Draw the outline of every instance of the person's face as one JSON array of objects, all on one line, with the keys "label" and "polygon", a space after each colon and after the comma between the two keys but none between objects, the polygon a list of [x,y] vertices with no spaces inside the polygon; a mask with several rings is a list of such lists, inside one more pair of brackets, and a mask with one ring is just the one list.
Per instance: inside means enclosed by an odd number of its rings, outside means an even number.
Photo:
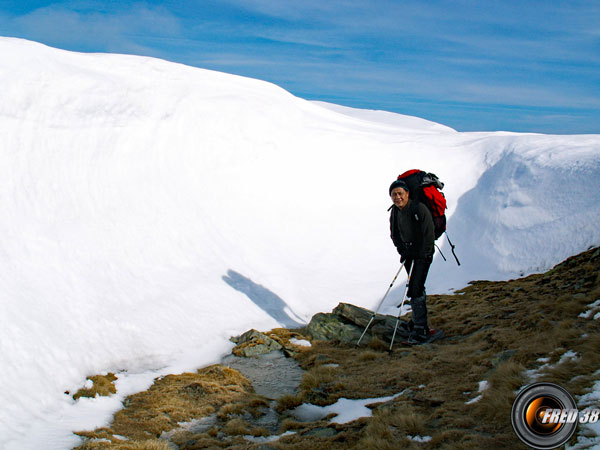
[{"label": "person's face", "polygon": [[398,188],[393,189],[391,193],[391,197],[394,204],[396,206],[401,209],[405,207],[408,201],[409,197],[409,195],[407,191],[400,187],[396,187]]}]

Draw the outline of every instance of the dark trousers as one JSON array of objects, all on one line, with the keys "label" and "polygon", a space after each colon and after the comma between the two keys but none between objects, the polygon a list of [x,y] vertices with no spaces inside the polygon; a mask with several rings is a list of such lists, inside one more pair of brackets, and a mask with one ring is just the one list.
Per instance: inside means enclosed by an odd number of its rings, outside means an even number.
[{"label": "dark trousers", "polygon": [[408,258],[405,262],[405,269],[409,274],[414,262],[414,266],[409,284],[408,295],[411,299],[425,295],[425,283],[431,262],[421,259],[413,260]]},{"label": "dark trousers", "polygon": [[415,327],[423,328],[427,328],[427,312],[425,288],[425,283],[431,262],[426,260],[416,259],[418,260],[407,259],[405,262],[405,269],[409,274],[412,266],[412,272],[407,295],[411,298],[412,318]]}]

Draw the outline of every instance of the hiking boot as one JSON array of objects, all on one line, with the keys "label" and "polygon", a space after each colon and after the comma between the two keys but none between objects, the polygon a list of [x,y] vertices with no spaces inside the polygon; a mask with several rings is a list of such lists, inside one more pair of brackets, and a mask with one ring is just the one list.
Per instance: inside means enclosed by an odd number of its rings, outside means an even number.
[{"label": "hiking boot", "polygon": [[407,343],[411,345],[415,345],[425,343],[429,341],[429,331],[428,327],[414,326],[408,338]]},{"label": "hiking boot", "polygon": [[444,332],[441,330],[430,329],[427,327],[415,327],[413,331],[406,342],[410,345],[417,345],[424,344],[440,339],[444,337]]}]

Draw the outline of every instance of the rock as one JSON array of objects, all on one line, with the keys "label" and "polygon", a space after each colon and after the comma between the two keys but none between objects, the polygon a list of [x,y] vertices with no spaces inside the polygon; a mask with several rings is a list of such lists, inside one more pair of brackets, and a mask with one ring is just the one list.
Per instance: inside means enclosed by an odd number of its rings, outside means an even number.
[{"label": "rock", "polygon": [[[353,324],[345,323],[341,317],[335,314],[327,313],[319,313],[313,316],[306,329],[307,334],[314,340],[338,340],[347,343],[356,343],[360,337],[363,330],[358,326]],[[364,341],[367,342],[370,340],[370,336],[365,336]]]},{"label": "rock", "polygon": [[[307,332],[314,340],[336,340],[349,343],[356,343],[373,317],[371,324],[361,343],[369,343],[373,336],[386,341],[390,342],[396,325],[397,317],[389,315],[376,314],[374,318],[372,311],[346,303],[341,303],[329,314],[321,313],[314,315],[307,328]],[[396,341],[404,339],[408,336],[407,322],[400,320],[396,335]]]},{"label": "rock", "polygon": [[[340,303],[333,309],[332,313],[337,315],[356,325],[363,327],[363,328],[367,326],[373,315],[373,312],[365,308],[359,307],[351,304],[345,303]],[[384,316],[377,314],[373,322],[380,320]]]},{"label": "rock", "polygon": [[[334,314],[338,314],[346,320],[364,329],[367,325],[373,316],[373,312],[364,308],[345,303],[340,303],[333,311]],[[389,342],[394,331],[398,317],[389,315],[376,314],[370,326],[369,330],[371,334]],[[407,329],[407,322],[401,320],[398,324],[397,337],[405,338],[408,336]]]},{"label": "rock", "polygon": [[238,337],[232,338],[233,342],[237,343],[236,347],[233,350],[233,354],[237,356],[248,357],[253,357],[270,353],[277,350],[282,350],[283,347],[277,342],[259,331],[252,329]]}]

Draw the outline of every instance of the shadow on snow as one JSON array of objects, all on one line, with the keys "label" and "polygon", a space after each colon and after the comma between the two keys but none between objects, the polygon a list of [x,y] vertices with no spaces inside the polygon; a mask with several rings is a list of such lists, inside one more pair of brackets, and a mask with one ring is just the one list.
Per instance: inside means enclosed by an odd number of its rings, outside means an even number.
[{"label": "shadow on snow", "polygon": [[227,275],[222,276],[222,279],[230,286],[243,293],[254,303],[285,327],[290,328],[298,328],[304,326],[304,323],[298,321],[292,318],[290,314],[294,315],[297,319],[301,320],[281,298],[268,289],[254,282],[250,279],[232,270],[228,270]]}]

